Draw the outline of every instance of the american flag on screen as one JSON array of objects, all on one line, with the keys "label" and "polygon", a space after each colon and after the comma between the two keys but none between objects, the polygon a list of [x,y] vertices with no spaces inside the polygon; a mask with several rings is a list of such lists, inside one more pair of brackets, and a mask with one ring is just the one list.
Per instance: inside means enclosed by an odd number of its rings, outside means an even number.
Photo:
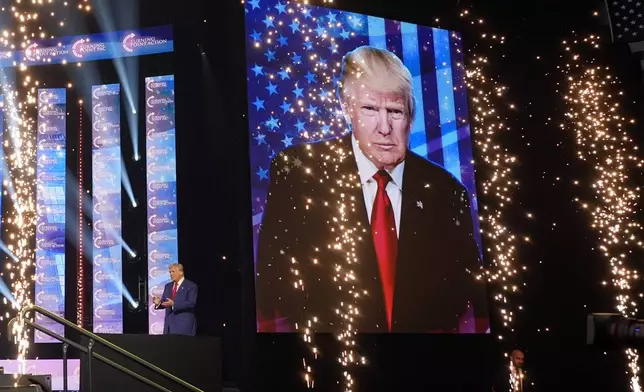
[{"label": "american flag on screen", "polygon": [[[249,0],[245,2],[248,99],[254,244],[257,244],[257,235],[266,200],[271,159],[290,146],[338,136],[347,127],[339,117],[339,107],[336,100],[328,98],[335,96],[340,74],[340,65],[344,54],[360,46],[369,45],[389,50],[400,58],[410,71],[413,78],[413,91],[418,108],[410,136],[410,149],[422,156],[443,166],[464,184],[469,191],[473,212],[476,217],[476,197],[464,70],[460,36],[454,32],[333,9],[274,0]],[[474,219],[475,233],[478,233],[478,220]]]},{"label": "american flag on screen", "polygon": [[617,42],[635,42],[644,41],[644,0],[606,0],[613,40]]}]

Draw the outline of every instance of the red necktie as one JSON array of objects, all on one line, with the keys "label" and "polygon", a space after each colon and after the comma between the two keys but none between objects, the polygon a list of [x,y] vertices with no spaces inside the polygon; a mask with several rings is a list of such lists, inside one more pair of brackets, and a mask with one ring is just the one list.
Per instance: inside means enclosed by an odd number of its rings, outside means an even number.
[{"label": "red necktie", "polygon": [[174,300],[178,287],[178,285],[175,281],[172,292],[172,300]]},{"label": "red necktie", "polygon": [[373,206],[371,218],[371,225],[376,254],[377,256],[382,284],[387,315],[389,331],[391,331],[392,315],[395,280],[395,270],[397,255],[397,244],[398,240],[393,209],[391,201],[386,191],[387,184],[392,180],[387,171],[381,170],[372,177],[378,182],[378,189]]}]

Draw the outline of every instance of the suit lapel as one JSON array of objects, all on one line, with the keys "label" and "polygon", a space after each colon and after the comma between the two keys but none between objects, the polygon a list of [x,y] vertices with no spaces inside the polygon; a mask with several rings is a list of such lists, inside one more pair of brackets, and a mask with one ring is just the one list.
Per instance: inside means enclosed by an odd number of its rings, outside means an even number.
[{"label": "suit lapel", "polygon": [[[358,245],[358,255],[366,255],[369,260],[375,256],[373,240],[362,188],[360,184],[360,179],[356,162],[352,152],[351,139],[351,134],[340,139],[342,147],[349,153],[342,163],[342,167],[337,171],[342,175],[348,173],[354,174],[355,178],[350,188],[347,189],[347,193],[354,202],[353,209],[350,210],[346,220],[357,229]],[[358,260],[360,265],[366,264],[362,260]]]},{"label": "suit lapel", "polygon": [[404,276],[404,272],[408,269],[410,261],[410,250],[414,248],[414,244],[419,233],[419,228],[423,226],[421,221],[425,218],[424,209],[431,207],[423,199],[421,189],[422,185],[413,180],[417,178],[414,174],[416,168],[414,156],[409,153],[409,157],[406,161],[403,177],[403,188],[402,192],[400,232],[399,233],[396,283],[397,288],[402,283],[399,278]]},{"label": "suit lapel", "polygon": [[419,198],[418,185],[414,180],[414,174],[415,167],[413,159],[407,158],[403,175],[403,184],[400,219],[401,219],[398,243],[398,254],[396,262],[396,273],[394,297],[392,321],[392,330],[395,331],[405,327],[404,315],[408,313],[407,307],[410,301],[408,293],[410,279],[414,274],[413,265],[417,260],[420,255],[414,255],[415,244],[419,226],[416,221],[422,216],[421,211],[418,206]]},{"label": "suit lapel", "polygon": [[418,330],[418,325],[424,325],[423,320],[430,315],[437,304],[445,299],[438,296],[428,296],[426,292],[439,292],[443,284],[443,276],[439,265],[433,263],[432,254],[440,259],[439,249],[444,245],[443,229],[438,224],[442,212],[438,210],[440,203],[433,199],[431,184],[426,184],[418,180],[424,177],[419,172],[422,162],[418,161],[423,158],[409,153],[405,166],[402,196],[401,219],[396,270],[396,280],[393,316],[395,323],[394,331]]},{"label": "suit lapel", "polygon": [[175,299],[177,298],[184,293],[185,293],[185,290],[187,290],[187,286],[188,284],[186,280],[184,280],[180,286],[178,288],[176,294]]}]

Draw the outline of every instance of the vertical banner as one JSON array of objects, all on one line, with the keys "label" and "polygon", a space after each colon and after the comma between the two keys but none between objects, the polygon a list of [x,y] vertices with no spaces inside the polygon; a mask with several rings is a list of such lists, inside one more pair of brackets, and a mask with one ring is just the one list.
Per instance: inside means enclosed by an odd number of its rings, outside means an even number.
[{"label": "vertical banner", "polygon": [[[66,140],[66,89],[38,89],[37,152],[37,209],[38,213],[36,231],[35,304],[52,312],[61,317],[65,317],[65,234]],[[64,337],[64,326],[43,316],[37,316],[37,323]],[[57,343],[58,341],[36,330],[34,338],[35,343]]]},{"label": "vertical banner", "polygon": [[147,207],[148,257],[149,317],[149,334],[162,334],[164,325],[164,310],[155,310],[151,296],[161,296],[165,285],[169,280],[168,269],[170,264],[178,262],[177,217],[176,174],[174,75],[150,77],[145,79],[146,107],[146,146],[147,168]]},{"label": "vertical banner", "polygon": [[[4,145],[4,134],[5,130],[4,126],[5,122],[4,97],[5,96],[0,95],[0,162],[2,165],[0,169],[0,190],[2,189],[2,185],[4,182],[4,168],[7,167],[5,160],[4,149],[2,146]],[[2,197],[0,197],[0,215],[2,210]],[[0,224],[1,226],[1,219]]]},{"label": "vertical banner", "polygon": [[[0,169],[0,191],[4,180],[4,168],[7,167],[5,160],[3,145],[4,145],[4,134],[5,128],[4,130],[5,119],[4,100],[4,96],[0,95],[0,163],[3,165]],[[0,196],[0,215],[2,210],[2,199]],[[0,222],[1,225],[1,219]]]},{"label": "vertical banner", "polygon": [[121,186],[120,117],[120,84],[115,84],[92,86],[92,169],[93,211],[93,329],[94,333],[123,333],[122,269]]}]

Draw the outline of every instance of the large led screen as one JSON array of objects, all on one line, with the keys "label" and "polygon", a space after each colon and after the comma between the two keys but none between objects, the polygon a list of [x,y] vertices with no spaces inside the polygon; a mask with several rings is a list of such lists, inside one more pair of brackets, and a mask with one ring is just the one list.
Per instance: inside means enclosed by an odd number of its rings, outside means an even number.
[{"label": "large led screen", "polygon": [[337,10],[285,2],[264,0],[246,2],[246,40],[253,225],[255,251],[257,320],[259,332],[290,332],[308,328],[317,332],[340,332],[350,328],[366,333],[484,333],[488,331],[485,285],[475,278],[481,268],[480,236],[477,222],[476,189],[460,34],[450,31]]}]

